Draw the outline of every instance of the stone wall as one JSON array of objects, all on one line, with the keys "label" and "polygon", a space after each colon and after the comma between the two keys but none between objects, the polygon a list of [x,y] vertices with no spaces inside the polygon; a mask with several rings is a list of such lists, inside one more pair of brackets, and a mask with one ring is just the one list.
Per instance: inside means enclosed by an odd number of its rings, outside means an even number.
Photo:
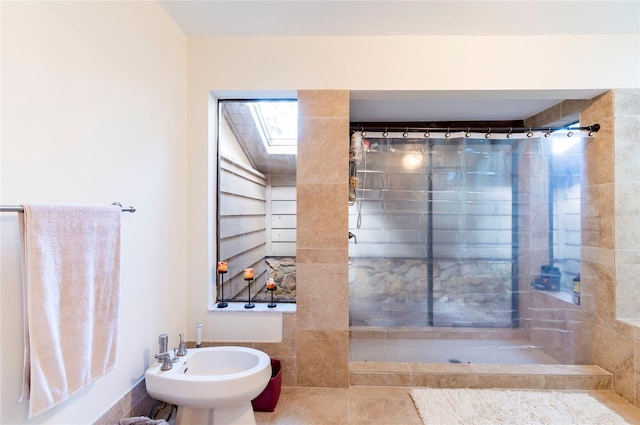
[{"label": "stone wall", "polygon": [[[296,302],[296,290],[297,286],[296,275],[296,264],[295,257],[267,257],[265,260],[267,267],[268,278],[273,278],[277,288],[273,292],[273,299],[277,302]],[[266,290],[266,286],[256,294],[255,301],[265,301],[270,300],[271,295]]]},{"label": "stone wall", "polygon": [[[350,318],[352,326],[427,326],[429,321],[427,274],[428,267],[425,259],[392,259],[352,258],[350,266]],[[434,259],[433,268],[433,318],[434,324],[445,326],[471,326],[504,327],[511,326],[511,263],[507,261]]]}]

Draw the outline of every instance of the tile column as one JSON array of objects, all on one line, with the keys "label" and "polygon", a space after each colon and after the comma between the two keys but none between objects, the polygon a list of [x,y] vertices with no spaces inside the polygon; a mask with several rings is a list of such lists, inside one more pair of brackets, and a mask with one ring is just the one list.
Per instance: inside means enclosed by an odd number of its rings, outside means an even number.
[{"label": "tile column", "polygon": [[634,330],[632,326],[616,319],[629,319],[628,315],[637,310],[638,293],[637,286],[639,227],[637,223],[638,206],[637,199],[638,170],[637,163],[638,148],[637,141],[639,102],[639,90],[614,90],[606,93],[594,99],[581,113],[581,123],[600,123],[601,129],[594,140],[587,145],[586,170],[588,184],[583,192],[583,220],[582,261],[585,278],[582,283],[584,306],[595,321],[592,351],[593,362],[614,374],[614,390],[627,400],[638,403],[636,393],[637,379],[634,375]]},{"label": "tile column", "polygon": [[348,303],[348,162],[349,136],[349,93],[345,90],[304,90],[298,92],[299,124],[298,132],[297,185],[297,318],[296,334],[297,385],[317,387],[348,387],[349,342]]}]

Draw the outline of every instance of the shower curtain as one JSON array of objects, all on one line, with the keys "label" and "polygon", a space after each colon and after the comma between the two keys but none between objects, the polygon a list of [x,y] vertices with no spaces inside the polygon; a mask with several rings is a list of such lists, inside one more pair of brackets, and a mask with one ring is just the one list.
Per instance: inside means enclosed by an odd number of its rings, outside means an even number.
[{"label": "shower curtain", "polygon": [[[352,140],[359,148],[359,160],[351,172],[356,178],[355,198],[350,199],[350,231],[357,236],[357,243],[350,243],[350,325],[355,326],[396,327],[403,326],[517,327],[519,323],[518,298],[520,291],[531,289],[531,282],[544,264],[562,268],[565,286],[579,270],[579,239],[577,254],[564,246],[575,246],[575,239],[568,244],[557,228],[559,223],[566,227],[567,217],[557,218],[557,214],[575,214],[575,203],[565,201],[566,192],[575,193],[575,183],[579,186],[581,149],[575,147],[562,155],[553,151],[552,138],[538,137],[517,138],[450,133],[439,137],[396,133],[382,134],[355,132]],[[577,213],[579,218],[579,192],[578,188]]]}]

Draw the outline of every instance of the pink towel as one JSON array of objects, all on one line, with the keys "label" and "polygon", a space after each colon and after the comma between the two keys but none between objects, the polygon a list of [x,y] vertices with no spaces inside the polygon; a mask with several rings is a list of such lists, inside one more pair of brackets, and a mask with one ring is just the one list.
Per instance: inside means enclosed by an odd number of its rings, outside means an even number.
[{"label": "pink towel", "polygon": [[56,406],[115,367],[116,363],[120,264],[120,229],[121,209],[116,206],[98,206],[24,205],[24,213],[19,213],[19,219],[22,253],[25,345],[23,387],[20,401],[29,399],[29,419]]}]

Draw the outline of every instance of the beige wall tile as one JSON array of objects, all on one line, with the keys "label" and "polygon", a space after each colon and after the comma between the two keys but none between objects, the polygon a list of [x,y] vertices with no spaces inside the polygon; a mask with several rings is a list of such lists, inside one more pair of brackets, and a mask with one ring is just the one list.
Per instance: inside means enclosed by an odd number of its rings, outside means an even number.
[{"label": "beige wall tile", "polygon": [[580,113],[581,122],[587,125],[598,123],[603,119],[613,116],[614,91],[609,91],[593,99]]},{"label": "beige wall tile", "polygon": [[400,362],[378,362],[356,361],[351,361],[350,364],[350,371],[353,372],[411,372],[411,364]]},{"label": "beige wall tile", "polygon": [[[525,127],[544,127],[550,125],[554,125],[557,121],[562,120],[569,116],[579,113],[590,104],[589,100],[576,99],[574,100],[566,100],[531,117],[525,120]],[[586,125],[591,125],[587,123]]]},{"label": "beige wall tile", "polygon": [[631,401],[635,399],[634,392],[634,347],[633,330],[629,327],[625,333],[616,333],[607,327],[613,323],[604,322],[604,326],[600,325],[596,325],[595,329],[594,348],[593,358],[594,362],[613,374],[613,387],[616,392],[626,399]]},{"label": "beige wall tile", "polygon": [[[319,183],[323,184],[336,183],[342,183],[347,186],[349,138],[349,124],[348,117],[335,117],[327,118],[305,117],[299,123],[297,171],[297,183]],[[349,200],[345,193],[345,203]]]},{"label": "beige wall tile", "polygon": [[349,376],[348,366],[349,352],[349,336],[348,331],[329,331],[307,330],[298,330],[297,339],[297,386],[335,387],[339,388],[348,386]]},{"label": "beige wall tile", "polygon": [[591,390],[612,389],[612,380],[610,376],[545,376],[545,389],[575,389]]},{"label": "beige wall tile", "polygon": [[615,250],[615,263],[617,266],[624,265],[635,265],[640,264],[640,249],[631,249],[627,250]]},{"label": "beige wall tile", "polygon": [[348,249],[346,248],[297,248],[297,255],[296,262],[299,264],[307,263],[324,264],[346,264],[348,260]]},{"label": "beige wall tile", "polygon": [[616,317],[622,319],[636,319],[640,314],[639,310],[640,306],[640,287],[638,284],[638,276],[640,276],[640,265],[616,265],[616,287],[615,289]]},{"label": "beige wall tile", "polygon": [[301,330],[311,330],[315,329],[328,330],[349,330],[348,302],[343,302],[349,298],[348,283],[348,268],[346,261],[342,264],[298,264],[297,269],[298,276],[303,276],[306,284],[298,289],[297,314],[298,319],[297,328]]},{"label": "beige wall tile", "polygon": [[[614,173],[615,167],[614,163],[615,157],[614,128],[613,114],[607,117],[603,117],[597,120],[601,127],[595,138],[588,141],[585,146],[586,167],[584,171],[589,185],[595,184],[610,183],[614,183]],[[585,122],[595,123],[595,120],[585,120],[583,114],[580,121]]]},{"label": "beige wall tile", "polygon": [[540,389],[544,388],[544,376],[540,375],[531,375],[527,376],[517,375],[478,375],[478,388],[528,388],[533,389],[537,388]]},{"label": "beige wall tile", "polygon": [[298,205],[297,216],[297,248],[302,249],[314,249],[345,248],[348,241],[348,229],[347,216],[348,212],[347,195],[347,184],[305,184],[297,183],[297,201]]},{"label": "beige wall tile", "polygon": [[625,116],[627,115],[636,116],[640,115],[640,91],[639,87],[634,89],[626,89],[616,90],[614,94],[614,104],[616,116]]},{"label": "beige wall tile", "polygon": [[622,116],[616,115],[615,120],[615,176],[617,184],[630,183],[636,183],[640,182],[640,168],[637,162],[637,158],[640,158],[640,144],[638,142],[640,131],[640,113],[633,115],[626,115]]},{"label": "beige wall tile", "polygon": [[395,372],[391,373],[377,372],[350,372],[350,385],[355,386],[405,386],[407,387],[411,385],[411,373],[403,373]]},{"label": "beige wall tile", "polygon": [[418,387],[449,388],[478,388],[478,374],[457,374],[459,375],[449,374],[421,373],[413,373],[412,376],[411,387]]},{"label": "beige wall tile", "polygon": [[636,329],[634,339],[634,383],[636,390],[634,394],[634,400],[632,401],[637,407],[640,403],[640,391],[637,390],[640,388],[640,335],[640,329]]},{"label": "beige wall tile", "polygon": [[615,197],[615,227],[618,231],[615,234],[615,249],[622,250],[636,249],[640,248],[640,227],[638,224],[638,217],[640,217],[640,198],[638,194],[639,181],[635,183],[617,183]]},{"label": "beige wall tile", "polygon": [[298,90],[298,97],[299,106],[298,113],[300,117],[349,117],[349,91],[345,90]]},{"label": "beige wall tile", "polygon": [[295,355],[294,357],[280,357],[277,359],[281,361],[281,368],[282,378],[281,382],[282,386],[295,386],[297,381],[297,363]]}]

